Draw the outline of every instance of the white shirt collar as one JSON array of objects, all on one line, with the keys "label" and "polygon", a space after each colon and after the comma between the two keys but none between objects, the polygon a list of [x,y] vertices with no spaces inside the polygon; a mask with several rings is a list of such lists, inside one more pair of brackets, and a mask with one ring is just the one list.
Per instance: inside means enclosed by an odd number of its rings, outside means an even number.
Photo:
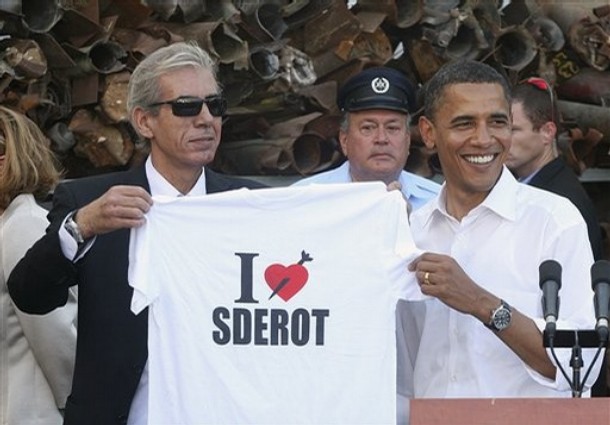
[{"label": "white shirt collar", "polygon": [[[469,215],[482,209],[487,209],[508,220],[516,220],[516,198],[515,194],[519,184],[507,167],[503,166],[502,172],[498,180],[488,195],[482,203],[469,212]],[[439,194],[433,202],[434,206],[432,213],[428,217],[425,225],[428,225],[433,216],[439,213],[450,217],[446,209],[446,183],[444,183]]]},{"label": "white shirt collar", "polygon": [[[146,175],[150,186],[150,191],[153,196],[161,195],[171,197],[178,197],[183,195],[157,171],[152,163],[151,157],[149,156],[146,161],[145,166]],[[207,194],[206,186],[205,171],[203,170],[198,180],[190,191],[185,196],[195,196]]]}]

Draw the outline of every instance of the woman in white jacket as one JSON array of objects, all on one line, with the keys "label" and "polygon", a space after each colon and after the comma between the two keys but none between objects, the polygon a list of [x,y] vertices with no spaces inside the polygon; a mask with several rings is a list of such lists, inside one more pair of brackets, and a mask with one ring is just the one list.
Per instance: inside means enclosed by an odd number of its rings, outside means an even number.
[{"label": "woman in white jacket", "polygon": [[61,412],[70,392],[76,342],[76,300],[73,293],[68,299],[66,306],[44,316],[28,315],[16,309],[9,296],[6,283],[11,270],[33,243],[43,235],[48,224],[45,210],[37,204],[37,200],[44,198],[58,181],[59,175],[47,140],[35,123],[22,114],[0,105],[0,425],[46,425],[61,424],[63,420]]}]

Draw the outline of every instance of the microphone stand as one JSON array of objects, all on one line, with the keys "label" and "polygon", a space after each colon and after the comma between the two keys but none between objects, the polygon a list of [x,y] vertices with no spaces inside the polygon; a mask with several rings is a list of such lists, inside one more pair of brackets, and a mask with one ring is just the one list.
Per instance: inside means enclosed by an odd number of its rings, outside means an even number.
[{"label": "microphone stand", "polygon": [[575,344],[572,348],[572,354],[570,362],[570,365],[573,371],[572,390],[572,397],[578,397],[578,398],[582,396],[582,390],[584,383],[580,383],[580,371],[583,366],[582,351],[579,342],[578,338],[578,334],[576,331],[574,335],[575,340]]},{"label": "microphone stand", "polygon": [[[572,389],[572,398],[581,398],[584,384],[591,370],[603,348],[605,347],[607,341],[602,341],[595,330],[556,330],[551,333],[545,330],[543,333],[543,346],[549,348],[560,370]],[[570,362],[570,366],[572,369],[572,380],[570,380],[560,363],[555,353],[555,348],[572,348],[572,354]],[[588,368],[584,378],[581,383],[580,375],[583,366],[582,349],[583,348],[598,348],[597,352]]]}]

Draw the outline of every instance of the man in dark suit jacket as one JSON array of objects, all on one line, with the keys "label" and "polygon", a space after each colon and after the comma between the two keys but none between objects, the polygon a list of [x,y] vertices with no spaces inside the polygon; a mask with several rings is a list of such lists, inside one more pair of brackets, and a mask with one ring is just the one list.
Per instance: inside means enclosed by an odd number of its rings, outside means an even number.
[{"label": "man in dark suit jacket", "polygon": [[66,405],[65,424],[128,424],[145,423],[147,416],[147,311],[135,316],[130,309],[133,290],[128,284],[128,257],[130,229],[142,225],[153,202],[151,195],[185,196],[219,192],[244,187],[262,187],[258,183],[215,173],[206,167],[213,159],[220,140],[222,116],[227,108],[216,80],[214,64],[207,53],[193,44],[177,43],[157,50],[141,62],[132,74],[129,85],[128,106],[131,121],[135,129],[150,142],[151,154],[144,165],[128,171],[75,180],[59,185],[55,192],[48,231],[32,248],[15,268],[7,283],[16,306],[27,313],[43,314],[65,304],[70,286],[79,285],[78,335],[75,369],[71,394]]},{"label": "man in dark suit jacket", "polygon": [[556,141],[559,123],[559,113],[552,89],[545,80],[532,78],[514,86],[512,94],[512,108],[513,124],[512,143],[506,164],[521,182],[547,190],[568,198],[580,211],[587,224],[589,237],[595,261],[602,258],[602,236],[601,229],[594,205],[576,175],[565,163],[559,155]]}]

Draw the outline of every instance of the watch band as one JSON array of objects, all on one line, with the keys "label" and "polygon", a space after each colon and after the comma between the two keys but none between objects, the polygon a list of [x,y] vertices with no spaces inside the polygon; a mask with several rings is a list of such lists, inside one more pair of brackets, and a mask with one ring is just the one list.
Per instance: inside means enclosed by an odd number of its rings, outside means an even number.
[{"label": "watch band", "polygon": [[79,245],[84,243],[85,240],[80,229],[78,225],[74,219],[75,213],[76,215],[77,210],[70,213],[67,217],[64,226],[67,231],[74,239]]}]

